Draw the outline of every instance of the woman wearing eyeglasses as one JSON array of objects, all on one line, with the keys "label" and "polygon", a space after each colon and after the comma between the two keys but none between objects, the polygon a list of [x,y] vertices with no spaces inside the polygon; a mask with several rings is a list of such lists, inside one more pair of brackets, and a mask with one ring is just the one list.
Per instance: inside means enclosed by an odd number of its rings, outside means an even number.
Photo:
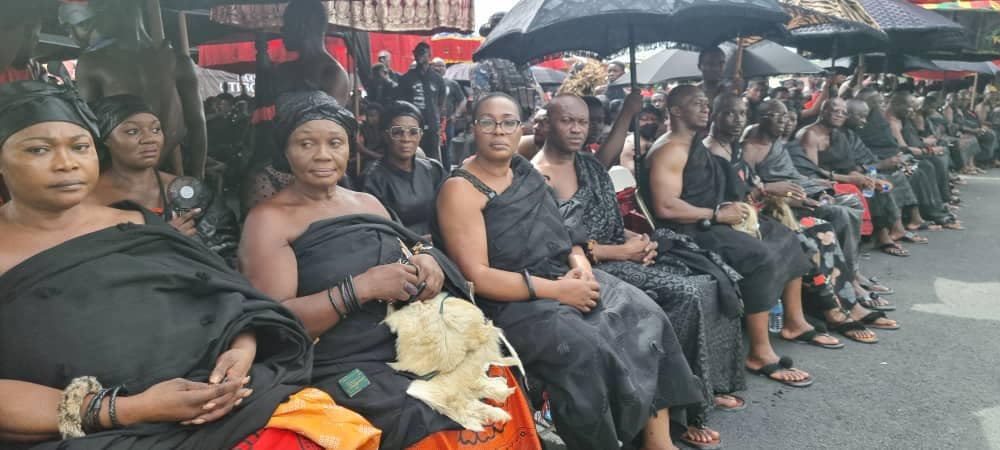
[{"label": "woman wearing eyeglasses", "polygon": [[400,101],[392,103],[383,115],[383,129],[386,136],[387,147],[381,160],[374,163],[365,176],[364,190],[378,198],[387,209],[394,213],[402,224],[416,233],[429,239],[430,225],[437,189],[446,177],[445,169],[438,161],[417,156],[418,147],[422,137],[422,117],[420,111],[411,103]]}]

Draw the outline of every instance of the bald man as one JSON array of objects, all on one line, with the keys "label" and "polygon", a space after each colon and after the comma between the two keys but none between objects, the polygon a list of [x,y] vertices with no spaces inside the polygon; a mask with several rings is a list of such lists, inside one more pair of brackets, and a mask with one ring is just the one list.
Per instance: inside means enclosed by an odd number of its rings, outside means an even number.
[{"label": "bald man", "polygon": [[[750,352],[745,362],[747,368],[772,380],[794,387],[806,387],[814,382],[808,373],[792,368],[791,360],[777,356],[770,344],[768,330],[768,312],[785,290],[786,316],[782,335],[787,338],[802,338],[820,345],[834,345],[839,342],[832,338],[820,336],[803,320],[801,300],[801,276],[806,274],[808,263],[803,253],[784,255],[777,252],[770,244],[733,229],[732,225],[743,223],[753,212],[741,192],[727,192],[727,186],[738,186],[728,161],[712,155],[707,145],[695,136],[704,131],[709,122],[710,102],[704,92],[696,86],[684,85],[669,92],[667,108],[670,113],[671,131],[655,142],[646,157],[640,190],[658,228],[673,230],[691,236],[701,247],[719,253],[725,261],[744,277],[740,282],[750,340]],[[743,121],[747,110],[741,98],[733,97],[725,102],[726,109],[738,117],[737,104],[742,106]]]}]

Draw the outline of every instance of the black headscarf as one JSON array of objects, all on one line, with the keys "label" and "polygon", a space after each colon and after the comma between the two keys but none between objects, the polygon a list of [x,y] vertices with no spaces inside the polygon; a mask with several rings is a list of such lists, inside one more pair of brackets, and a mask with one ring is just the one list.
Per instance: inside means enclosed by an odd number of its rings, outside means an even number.
[{"label": "black headscarf", "polygon": [[96,141],[100,134],[94,115],[87,105],[74,90],[37,81],[19,81],[0,85],[0,148],[8,138],[19,131],[36,124],[46,122],[66,122],[78,125],[89,131]]},{"label": "black headscarf", "polygon": [[129,118],[140,113],[147,113],[155,115],[151,108],[141,97],[129,94],[122,94],[101,98],[89,104],[96,117],[100,137],[97,141],[97,147],[102,169],[110,163],[110,150],[106,143],[112,132],[116,127]]},{"label": "black headscarf", "polygon": [[115,128],[130,117],[140,113],[144,113],[155,114],[152,109],[141,97],[129,94],[122,94],[99,99],[90,103],[90,106],[94,113],[97,119],[99,131],[102,141],[106,140]]},{"label": "black headscarf", "polygon": [[286,172],[291,171],[284,149],[292,133],[305,122],[316,120],[329,120],[335,122],[344,128],[348,135],[349,148],[354,152],[358,124],[353,114],[341,105],[331,96],[321,91],[287,93],[280,96],[275,103],[275,117],[273,122],[275,133],[275,142],[283,148],[276,152],[272,164],[275,169]]},{"label": "black headscarf", "polygon": [[406,101],[398,100],[390,103],[383,113],[380,119],[383,130],[387,131],[392,127],[391,123],[393,119],[404,116],[411,117],[416,120],[422,129],[424,122],[421,111],[413,104]]}]

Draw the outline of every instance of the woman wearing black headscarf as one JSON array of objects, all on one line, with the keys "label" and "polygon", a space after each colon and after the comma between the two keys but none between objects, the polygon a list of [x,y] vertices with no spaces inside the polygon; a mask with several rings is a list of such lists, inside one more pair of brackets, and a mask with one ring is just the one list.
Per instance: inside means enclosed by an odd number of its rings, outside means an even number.
[{"label": "woman wearing black headscarf", "polygon": [[410,103],[400,101],[391,105],[383,115],[382,120],[387,146],[382,159],[374,163],[365,176],[364,190],[379,199],[386,208],[395,213],[404,226],[429,240],[430,236],[430,225],[437,189],[444,180],[446,171],[438,161],[417,156],[418,147],[423,133],[423,121],[420,111]]},{"label": "woman wearing black headscarf", "polygon": [[295,177],[289,186],[253,209],[247,217],[240,246],[240,268],[255,287],[281,301],[300,317],[310,335],[316,338],[313,384],[333,396],[337,403],[359,412],[383,431],[382,448],[396,450],[416,445],[420,449],[536,449],[537,443],[527,407],[519,391],[508,398],[505,409],[515,418],[527,416],[527,422],[514,420],[505,427],[489,427],[488,434],[497,436],[481,441],[447,417],[406,393],[417,375],[396,371],[388,364],[397,360],[396,337],[385,324],[387,305],[380,303],[431,299],[444,290],[468,299],[468,284],[445,255],[432,248],[416,234],[391,220],[388,212],[375,197],[338,186],[338,182],[345,174],[358,127],[353,115],[322,91],[283,94],[276,103],[275,132],[285,149],[274,161],[287,167]]},{"label": "woman wearing black headscarf", "polygon": [[10,190],[11,200],[0,209],[0,336],[0,446],[37,443],[41,449],[228,449],[239,444],[262,450],[268,441],[287,439],[302,441],[327,439],[332,431],[312,426],[318,416],[345,424],[337,433],[350,428],[351,436],[362,436],[351,448],[370,449],[377,445],[377,430],[357,415],[335,405],[319,390],[301,388],[309,382],[312,358],[310,338],[290,311],[250,287],[246,280],[190,239],[184,238],[156,216],[131,203],[113,209],[85,201],[98,181],[98,158],[93,140],[98,128],[90,109],[72,91],[38,82],[0,84],[0,169]]},{"label": "woman wearing black headscarf", "polygon": [[186,210],[172,204],[167,188],[178,177],[157,169],[164,142],[160,121],[149,106],[138,96],[125,94],[103,98],[91,103],[98,125],[100,139],[97,143],[98,155],[101,161],[102,173],[91,199],[103,205],[109,205],[126,200],[134,202],[158,215],[186,235],[194,237],[225,259],[231,266],[235,266],[236,250],[239,232],[235,214],[225,206],[220,197],[209,192],[202,207]]}]

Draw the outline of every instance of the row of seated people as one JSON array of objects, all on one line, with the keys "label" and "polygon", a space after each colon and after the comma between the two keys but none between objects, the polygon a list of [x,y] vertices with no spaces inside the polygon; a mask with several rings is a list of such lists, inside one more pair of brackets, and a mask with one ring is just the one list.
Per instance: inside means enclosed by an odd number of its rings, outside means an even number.
[{"label": "row of seated people", "polygon": [[[678,437],[702,448],[720,444],[720,436],[704,426],[709,409],[743,409],[745,400],[730,394],[743,388],[742,367],[788,385],[805,387],[814,380],[770,349],[766,312],[780,296],[786,305],[782,337],[834,349],[844,344],[809,325],[805,315],[815,316],[850,339],[873,344],[877,339],[868,327],[895,329],[899,325],[864,306],[891,309],[884,303],[853,301],[862,208],[857,193],[835,195],[835,181],[867,187],[889,183],[865,177],[856,170],[841,174],[818,167],[809,132],[829,137],[816,151],[825,155],[845,114],[843,102],[829,101],[820,120],[799,134],[803,150],[783,152],[791,118],[780,103],[767,103],[760,124],[745,133],[746,105],[739,97],[719,96],[713,109],[697,87],[677,87],[668,98],[672,129],[648,154],[640,185],[657,226],[650,236],[625,230],[603,159],[577,151],[586,140],[589,117],[586,103],[572,96],[557,97],[547,108],[547,133],[542,150],[530,161],[515,155],[521,135],[516,104],[500,94],[484,98],[475,108],[477,155],[446,179],[439,167],[414,158],[420,122],[404,104],[384,120],[392,145],[384,164],[404,179],[422,169],[446,181],[421,183],[432,187],[422,207],[435,211],[415,232],[393,224],[388,210],[375,198],[338,187],[358,127],[350,114],[320,92],[291,95],[280,102],[276,122],[286,145],[281,163],[296,177],[292,185],[252,211],[240,247],[240,268],[258,291],[250,290],[214,259],[191,255],[192,243],[161,230],[162,218],[100,207],[126,199],[150,209],[168,207],[156,185],[117,196],[97,174],[97,159],[146,159],[151,169],[161,140],[155,118],[143,107],[99,107],[96,121],[72,94],[15,84],[8,89],[3,142],[3,170],[14,199],[2,209],[5,232],[33,237],[4,250],[1,291],[23,299],[61,297],[61,289],[31,289],[41,280],[24,272],[44,255],[67,256],[58,250],[74,246],[75,264],[42,271],[71,285],[95,281],[119,302],[128,290],[158,291],[164,304],[203,294],[215,276],[228,282],[208,290],[237,302],[273,297],[290,309],[316,341],[303,375],[285,384],[311,384],[380,428],[383,449],[425,444],[434,449],[466,441],[455,422],[405,394],[414,377],[387,365],[396,358],[395,336],[383,325],[387,307],[371,300],[429,299],[443,289],[470,298],[467,279],[481,296],[476,304],[510,336],[529,373],[547,394],[558,432],[571,448],[607,448],[634,442],[647,448],[671,448],[670,419],[688,428]],[[88,361],[68,364],[28,355],[59,367],[56,379],[40,378],[32,365],[0,374],[26,395],[62,405],[58,390],[85,374],[98,374],[108,384],[124,384],[147,404],[175,400],[153,384],[171,376],[190,377],[189,385],[219,392],[203,415],[141,417],[121,423],[97,397],[98,430],[140,422],[176,422],[199,425],[221,419],[252,390],[232,381],[256,367],[256,338],[272,331],[243,322],[219,324],[229,336],[199,334],[162,322],[162,309],[139,312],[135,330],[152,329],[204,346],[206,340],[220,344],[205,354],[153,355],[140,352],[156,344],[137,339],[133,347],[104,355],[135,359],[137,375],[100,372]],[[53,409],[33,422],[4,423],[5,439],[39,441],[64,431]],[[138,438],[180,445],[206,438],[196,430],[141,427],[144,433],[97,433],[115,444]],[[192,277],[162,280],[175,287],[157,286],[149,279],[107,277],[107,264],[127,272],[203,269]],[[67,345],[63,362],[90,357],[92,353],[63,341],[106,328],[97,326],[35,341],[42,345]],[[136,236],[111,238],[120,244],[93,252],[113,231],[155,235],[162,244],[134,248]],[[800,221],[778,223],[748,204],[748,200],[774,210],[788,205]],[[5,345],[39,333],[28,324],[12,323]],[[194,329],[219,323],[217,315],[184,310]],[[506,437],[532,447],[533,427],[522,422]],[[739,318],[745,314],[750,334],[750,354],[743,360]],[[355,393],[341,387],[357,371],[372,385]],[[133,258],[113,261],[129,252],[143,252],[157,267],[136,266]],[[264,427],[275,406],[267,403],[247,426]],[[506,404],[512,417],[525,417],[523,400]],[[241,439],[240,430],[213,431],[215,439]],[[753,217],[760,223],[746,234],[733,230]],[[401,241],[424,252],[409,258],[397,243]],[[270,357],[281,351],[272,339],[262,339]],[[448,255],[423,245],[429,233]],[[147,227],[104,227],[115,222],[147,223]],[[190,217],[172,224],[191,235]],[[824,180],[801,175],[811,163]],[[369,185],[372,192],[391,192],[392,187]],[[236,358],[238,370],[221,366]],[[99,135],[96,152],[87,138]],[[394,209],[405,209],[383,193]],[[117,341],[119,334],[94,338]],[[17,212],[47,210],[48,215]]]},{"label": "row of seated people", "polygon": [[[389,309],[445,292],[471,299],[505,332],[533,384],[532,399],[544,392],[561,437],[570,448],[673,448],[669,421],[706,403],[703,384],[693,373],[665,311],[637,287],[593,268],[565,226],[556,202],[528,162],[515,157],[518,107],[507,96],[490,96],[478,104],[480,147],[475,161],[444,185],[432,234],[449,256],[394,222],[375,197],[339,188],[357,126],[351,114],[320,91],[290,95],[279,101],[276,120],[294,183],[252,211],[240,243],[240,275],[202,244],[184,236],[182,222],[170,226],[150,208],[168,208],[162,197],[98,196],[101,163],[120,134],[135,138],[134,159],[147,159],[163,138],[149,112],[97,118],[72,90],[25,81],[0,87],[0,167],[12,199],[0,208],[0,232],[6,237],[0,251],[0,290],[3,294],[0,439],[48,448],[540,448],[524,394],[509,372],[500,372],[510,391],[499,405],[508,421],[462,428],[462,413],[407,395],[411,387],[435,374],[398,371],[390,363],[402,361],[397,336],[387,327]],[[687,436],[718,441],[718,434],[697,425]]]},{"label": "row of seated people", "polygon": [[[785,197],[797,209],[827,216],[835,226],[812,220],[801,234],[760,216],[760,242],[727,226],[745,222],[755,211],[741,202],[749,187],[731,166],[745,122],[745,104],[737,97],[722,97],[711,112],[714,125],[706,140],[693,138],[709,119],[708,101],[696,87],[676,89],[670,99],[673,129],[651,154],[644,190],[659,224],[652,236],[625,231],[608,174],[597,158],[576,151],[585,140],[589,121],[586,105],[576,97],[559,97],[549,105],[549,133],[542,151],[530,162],[513,154],[521,135],[515,104],[501,95],[487,97],[476,107],[478,153],[441,186],[429,231],[452,260],[435,251],[406,260],[394,240],[414,245],[424,237],[392,224],[387,210],[374,198],[337,187],[357,127],[353,119],[331,99],[317,93],[290,96],[282,101],[277,122],[287,145],[284,158],[296,181],[248,217],[241,247],[241,268],[256,288],[290,308],[316,339],[311,383],[381,428],[383,449],[438,441],[429,448],[447,448],[445,442],[463,442],[462,435],[434,433],[458,425],[405,394],[412,378],[386,365],[396,358],[393,334],[382,325],[386,307],[370,300],[428,299],[443,288],[470,297],[463,280],[470,280],[483,297],[476,304],[513,337],[512,342],[550,400],[558,432],[572,448],[601,448],[634,441],[649,448],[670,448],[668,417],[688,427],[679,438],[705,448],[720,443],[719,435],[703,425],[711,408],[742,409],[746,401],[730,394],[743,388],[742,367],[792,386],[810,386],[812,378],[772,352],[767,334],[766,311],[780,295],[785,299],[786,319],[782,337],[838,349],[844,344],[810,327],[804,314],[816,315],[853,340],[875,342],[875,335],[855,320],[888,330],[899,326],[856,302],[846,308],[836,293],[851,291],[843,280],[853,279],[837,237],[858,235],[858,221],[837,219],[860,216],[850,194],[812,205],[799,189],[776,183],[759,184],[751,196]],[[144,156],[159,141],[155,117],[139,107],[133,114],[102,114],[95,123],[78,104],[79,118],[66,118],[65,107],[54,108],[56,118],[41,120],[53,111],[23,111],[15,101],[5,117],[28,116],[39,122],[20,130],[9,127],[22,146],[53,130],[52,122],[73,122],[104,138],[96,153],[75,134],[70,156],[106,155],[116,133],[136,136],[133,152]],[[86,170],[97,170],[61,156],[49,170],[65,179],[68,161],[73,185],[55,183],[63,209],[105,211],[95,206],[128,198],[150,209],[165,206],[163,197],[98,196]],[[404,112],[387,117],[387,132],[396,145],[390,165],[410,158],[411,168],[428,166],[414,160],[416,118]],[[4,273],[30,262],[37,252],[94,237],[104,217],[82,232],[61,230],[52,237],[14,251]],[[787,127],[781,119],[746,138],[747,148],[775,150]],[[13,426],[8,438],[34,440],[51,437],[55,423],[42,420],[30,432]],[[348,396],[339,384],[356,370],[373,380],[371,387]],[[357,275],[359,288],[351,297],[363,306],[346,315],[349,301],[338,287]],[[27,88],[8,95],[47,99],[58,106],[67,93],[33,92]],[[739,316],[746,315],[750,333],[750,354],[743,362]],[[205,378],[208,368],[172,367],[172,375]],[[58,389],[80,372],[63,367],[60,381],[39,384]],[[133,279],[102,283],[108,289],[135,289]],[[222,413],[176,421],[198,424],[221,417]],[[58,151],[32,148],[23,153],[53,158]],[[136,215],[117,214],[111,220],[138,222]],[[19,209],[15,200],[5,207],[5,217]],[[195,276],[204,286],[211,277],[204,270]],[[141,222],[158,225],[159,219],[146,213]],[[346,246],[351,258],[331,257]],[[28,295],[59,296],[46,289]],[[615,342],[635,343],[624,352]],[[38,378],[2,375],[23,382]],[[253,335],[245,332],[238,341],[253,341]],[[247,395],[241,386],[232,397]]]}]

